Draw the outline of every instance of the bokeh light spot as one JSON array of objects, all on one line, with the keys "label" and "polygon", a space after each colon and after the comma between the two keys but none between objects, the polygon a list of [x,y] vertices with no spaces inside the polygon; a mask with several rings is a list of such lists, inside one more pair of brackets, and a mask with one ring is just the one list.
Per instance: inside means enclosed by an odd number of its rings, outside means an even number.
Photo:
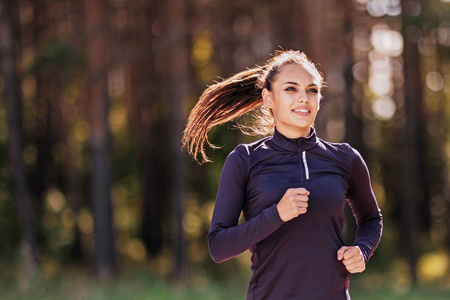
[{"label": "bokeh light spot", "polygon": [[396,105],[395,103],[391,98],[387,97],[383,97],[375,100],[372,105],[372,109],[376,117],[380,119],[385,121],[390,119],[394,116],[396,109]]},{"label": "bokeh light spot", "polygon": [[431,72],[426,75],[426,83],[429,89],[435,92],[437,92],[441,90],[444,86],[444,80],[441,74],[437,72]]}]

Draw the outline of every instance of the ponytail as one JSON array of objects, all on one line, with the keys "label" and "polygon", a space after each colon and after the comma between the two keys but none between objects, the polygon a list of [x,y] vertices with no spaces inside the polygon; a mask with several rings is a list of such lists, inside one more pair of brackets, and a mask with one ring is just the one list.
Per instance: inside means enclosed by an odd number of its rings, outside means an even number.
[{"label": "ponytail", "polygon": [[[262,88],[259,82],[263,67],[258,67],[241,72],[209,87],[205,90],[192,110],[189,116],[182,140],[183,148],[186,148],[189,154],[199,163],[211,161],[206,157],[204,146],[205,142],[212,148],[218,148],[209,142],[207,134],[212,127],[231,121],[262,105]],[[200,153],[202,161],[197,158]]]},{"label": "ponytail", "polygon": [[[262,105],[262,90],[266,88],[271,91],[272,85],[279,70],[282,66],[290,64],[298,64],[310,71],[316,77],[320,90],[325,85],[322,75],[304,53],[299,51],[289,50],[287,51],[277,51],[275,56],[269,60],[265,66],[255,68],[244,71],[215,84],[206,89],[195,106],[192,110],[189,116],[182,140],[183,148],[186,148],[189,154],[199,163],[211,161],[206,157],[204,146],[205,142],[213,149],[217,147],[210,143],[207,135],[210,129],[214,126],[222,124],[235,119],[253,110],[258,108],[255,115],[255,122],[253,126],[239,126],[242,131],[246,134],[253,135],[265,135],[273,133],[275,124],[274,121],[272,111]],[[201,155],[202,161],[198,160],[198,155]]]}]

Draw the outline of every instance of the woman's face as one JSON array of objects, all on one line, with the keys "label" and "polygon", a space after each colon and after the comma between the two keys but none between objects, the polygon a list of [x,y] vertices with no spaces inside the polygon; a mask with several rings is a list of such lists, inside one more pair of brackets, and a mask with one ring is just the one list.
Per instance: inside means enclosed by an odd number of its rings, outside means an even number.
[{"label": "woman's face", "polygon": [[309,136],[311,127],[316,117],[319,107],[321,97],[320,92],[319,83],[311,71],[298,64],[290,64],[281,67],[278,72],[272,85],[272,91],[264,89],[262,94],[263,96],[264,105],[272,110],[277,130],[288,138],[296,138]]}]

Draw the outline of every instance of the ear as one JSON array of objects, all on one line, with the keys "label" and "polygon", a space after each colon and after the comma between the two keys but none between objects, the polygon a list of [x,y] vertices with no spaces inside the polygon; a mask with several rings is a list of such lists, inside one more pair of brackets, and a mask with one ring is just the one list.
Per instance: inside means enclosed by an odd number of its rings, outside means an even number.
[{"label": "ear", "polygon": [[265,106],[268,108],[273,108],[273,97],[272,92],[271,92],[265,88],[264,88],[262,92],[263,104]]}]

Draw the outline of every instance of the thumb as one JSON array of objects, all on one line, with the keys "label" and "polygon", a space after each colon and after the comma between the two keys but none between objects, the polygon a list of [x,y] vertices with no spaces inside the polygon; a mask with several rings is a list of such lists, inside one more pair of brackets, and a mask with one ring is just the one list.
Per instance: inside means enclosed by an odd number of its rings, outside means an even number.
[{"label": "thumb", "polygon": [[344,246],[340,248],[337,252],[337,258],[338,260],[342,260],[346,249],[346,247]]}]

